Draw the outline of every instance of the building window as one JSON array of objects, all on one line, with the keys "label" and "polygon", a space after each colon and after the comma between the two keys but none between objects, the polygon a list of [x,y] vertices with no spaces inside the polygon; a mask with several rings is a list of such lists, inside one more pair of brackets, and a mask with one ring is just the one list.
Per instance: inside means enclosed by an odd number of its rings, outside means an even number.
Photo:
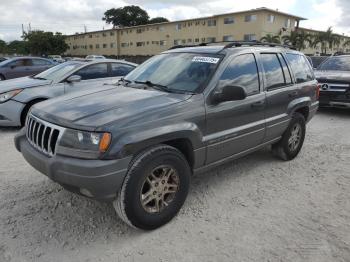
[{"label": "building window", "polygon": [[110,36],[114,36],[114,32],[110,32]]},{"label": "building window", "polygon": [[227,35],[223,37],[223,41],[234,41],[234,39],[232,35]]},{"label": "building window", "polygon": [[159,29],[159,31],[163,32],[165,30],[164,26],[160,26]]},{"label": "building window", "polygon": [[208,43],[212,43],[216,41],[216,38],[214,37],[208,37],[207,40]]},{"label": "building window", "polygon": [[216,26],[216,20],[214,19],[210,20],[209,19],[207,24],[209,28],[211,26]]},{"label": "building window", "polygon": [[103,48],[107,48],[107,44],[103,44]]},{"label": "building window", "polygon": [[253,22],[257,20],[257,15],[253,14],[254,15],[246,15],[245,18],[245,22]]},{"label": "building window", "polygon": [[92,38],[93,37],[91,33],[89,36],[89,38]]},{"label": "building window", "polygon": [[224,24],[233,24],[234,22],[234,17],[228,17],[224,18]]},{"label": "building window", "polygon": [[89,48],[92,49],[93,49],[93,45],[89,45]]},{"label": "building window", "polygon": [[116,46],[116,44],[115,43],[111,43],[110,46],[111,48],[115,48]]},{"label": "building window", "polygon": [[187,39],[187,41],[188,43],[192,43],[192,39]]},{"label": "building window", "polygon": [[165,46],[166,45],[166,41],[164,40],[160,40],[159,43],[160,46]]},{"label": "building window", "polygon": [[180,42],[182,42],[182,44],[186,44],[186,39],[184,39]]},{"label": "building window", "polygon": [[106,33],[102,33],[102,36],[105,37],[108,35]]},{"label": "building window", "polygon": [[196,21],[195,24],[196,26],[200,25],[200,21]]},{"label": "building window", "polygon": [[195,41],[197,44],[199,42],[199,38],[196,38]]},{"label": "building window", "polygon": [[244,37],[244,41],[256,41],[256,35],[254,34],[245,34]]},{"label": "building window", "polygon": [[152,41],[152,44],[157,45],[159,45],[159,41]]},{"label": "building window", "polygon": [[101,35],[97,34],[95,36],[96,38],[100,38],[98,37]]},{"label": "building window", "polygon": [[177,31],[181,30],[182,26],[181,24],[176,24],[176,29]]},{"label": "building window", "polygon": [[174,45],[180,45],[181,40],[177,39],[178,40],[174,40]]},{"label": "building window", "polygon": [[136,32],[138,34],[142,33],[142,29],[140,28],[141,29],[137,29]]},{"label": "building window", "polygon": [[145,46],[145,42],[137,42],[136,45],[138,47],[140,47]]},{"label": "building window", "polygon": [[121,47],[124,47],[122,48],[127,47],[129,46],[129,43],[121,43]]},{"label": "building window", "polygon": [[285,22],[284,26],[287,28],[290,28],[291,26],[291,19],[286,19]]},{"label": "building window", "polygon": [[275,16],[270,14],[267,16],[267,21],[270,23],[274,23],[275,21]]},{"label": "building window", "polygon": [[203,43],[206,42],[206,38],[202,38],[201,40]]},{"label": "building window", "polygon": [[95,47],[97,48],[95,49],[97,49],[101,48],[100,47],[99,43],[98,45],[97,43]]}]

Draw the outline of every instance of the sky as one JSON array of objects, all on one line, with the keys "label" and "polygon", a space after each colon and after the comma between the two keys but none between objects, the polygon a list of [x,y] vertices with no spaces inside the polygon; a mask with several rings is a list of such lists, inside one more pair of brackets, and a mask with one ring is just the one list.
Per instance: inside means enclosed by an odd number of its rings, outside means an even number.
[{"label": "sky", "polygon": [[350,0],[243,0],[205,0],[115,0],[0,0],[0,10],[2,10],[0,17],[0,39],[7,41],[11,41],[16,39],[20,39],[22,32],[22,23],[26,31],[29,27],[29,23],[32,30],[36,29],[39,30],[59,32],[66,34],[73,34],[77,32],[83,32],[85,26],[88,31],[92,31],[106,29],[112,27],[102,21],[103,14],[107,9],[122,7],[126,5],[139,5],[149,13],[150,17],[162,16],[167,18],[172,21],[178,20],[238,11],[262,7],[266,7],[288,13],[307,18],[307,21],[302,21],[300,26],[319,30],[325,30],[331,26],[336,33],[350,35]]}]

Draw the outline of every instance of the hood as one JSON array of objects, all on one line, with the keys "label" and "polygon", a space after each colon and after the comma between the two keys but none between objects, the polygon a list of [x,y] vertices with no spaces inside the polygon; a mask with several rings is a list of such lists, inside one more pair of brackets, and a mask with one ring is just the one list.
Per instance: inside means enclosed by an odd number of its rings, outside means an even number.
[{"label": "hood", "polygon": [[102,90],[89,92],[77,92],[70,95],[63,96],[40,103],[34,106],[32,113],[42,119],[61,126],[91,131],[114,122],[118,122],[118,126],[122,127],[137,119],[142,121],[142,116],[149,116],[151,112],[155,112],[161,110],[161,108],[187,100],[192,95],[184,94],[176,94],[153,90],[147,90],[124,87],[114,87],[112,88],[106,88]]},{"label": "hood", "polygon": [[17,89],[21,89],[46,85],[52,84],[50,83],[53,81],[49,80],[44,80],[36,79],[29,77],[20,77],[22,78],[9,79],[11,80],[0,81],[0,93],[2,93],[10,91]]},{"label": "hood", "polygon": [[315,73],[315,75],[318,81],[322,81],[323,82],[327,81],[332,80],[339,82],[350,82],[350,71],[328,71],[316,70]]}]

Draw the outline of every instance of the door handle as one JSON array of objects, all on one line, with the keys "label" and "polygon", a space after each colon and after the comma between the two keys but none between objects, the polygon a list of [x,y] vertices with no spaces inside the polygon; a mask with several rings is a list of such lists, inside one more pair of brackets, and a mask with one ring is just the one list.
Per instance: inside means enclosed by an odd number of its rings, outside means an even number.
[{"label": "door handle", "polygon": [[263,108],[265,105],[265,100],[260,100],[262,101],[258,101],[251,104],[251,107],[254,108]]},{"label": "door handle", "polygon": [[292,98],[298,96],[298,92],[297,91],[293,91],[293,92],[288,94],[288,96]]}]

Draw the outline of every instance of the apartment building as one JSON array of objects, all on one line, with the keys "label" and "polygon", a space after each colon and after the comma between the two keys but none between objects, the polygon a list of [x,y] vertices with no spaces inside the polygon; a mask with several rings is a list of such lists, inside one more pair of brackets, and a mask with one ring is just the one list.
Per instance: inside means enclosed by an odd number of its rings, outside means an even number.
[{"label": "apartment building", "polygon": [[267,8],[258,8],[245,11],[216,15],[209,17],[205,17],[186,20],[114,29],[84,33],[67,36],[66,41],[69,46],[69,50],[66,53],[73,56],[84,56],[90,54],[124,56],[136,56],[140,55],[145,56],[153,55],[168,49],[175,45],[187,45],[204,43],[219,41],[248,40],[259,40],[267,34],[278,35],[290,34],[290,32],[299,26],[300,21],[307,19]]}]

